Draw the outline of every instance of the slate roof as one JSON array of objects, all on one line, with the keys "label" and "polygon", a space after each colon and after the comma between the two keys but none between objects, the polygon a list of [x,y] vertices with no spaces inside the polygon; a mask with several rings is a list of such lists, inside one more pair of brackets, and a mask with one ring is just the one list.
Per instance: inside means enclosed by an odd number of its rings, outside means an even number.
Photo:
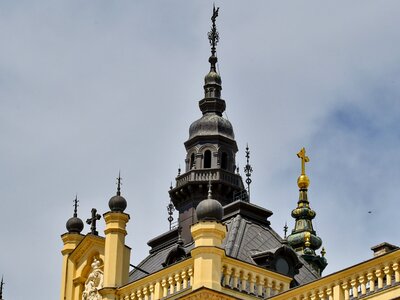
[{"label": "slate roof", "polygon": [[[256,205],[241,201],[237,201],[224,207],[224,217],[223,221],[227,226],[227,236],[223,242],[223,248],[225,249],[226,255],[255,265],[251,255],[267,251],[273,252],[284,244],[283,239],[271,228],[267,219],[273,213]],[[163,247],[157,246],[150,250],[150,255],[141,262],[138,267],[150,273],[161,270],[168,254],[176,244],[177,238],[177,229],[175,234],[168,232],[152,240],[149,244],[155,245],[157,240],[162,240]],[[319,278],[320,277],[305,260],[300,257],[298,257],[303,266],[295,277],[296,281],[301,285]],[[137,270],[133,270],[130,274],[129,282],[133,282],[147,275]],[[192,242],[183,246],[188,254],[194,246]],[[166,236],[170,237],[168,242],[165,242]]]}]

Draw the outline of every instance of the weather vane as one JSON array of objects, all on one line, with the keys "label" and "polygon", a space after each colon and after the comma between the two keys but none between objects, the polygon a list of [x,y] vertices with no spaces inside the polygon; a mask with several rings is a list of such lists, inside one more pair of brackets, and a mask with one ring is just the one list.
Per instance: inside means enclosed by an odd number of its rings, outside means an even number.
[{"label": "weather vane", "polygon": [[216,27],[216,19],[218,16],[219,7],[217,8],[215,8],[215,4],[214,3],[213,10],[213,14],[211,18],[212,22],[211,32],[210,30],[208,33],[208,37],[211,47],[211,52],[212,56],[215,56],[216,50],[216,46],[219,41],[219,34]]},{"label": "weather vane", "polygon": [[252,181],[251,178],[250,178],[253,171],[252,167],[249,162],[250,157],[250,153],[249,148],[247,143],[245,154],[246,153],[247,164],[246,165],[244,169],[245,174],[247,178],[246,179],[247,188],[248,196],[248,200],[250,200],[250,185]]}]

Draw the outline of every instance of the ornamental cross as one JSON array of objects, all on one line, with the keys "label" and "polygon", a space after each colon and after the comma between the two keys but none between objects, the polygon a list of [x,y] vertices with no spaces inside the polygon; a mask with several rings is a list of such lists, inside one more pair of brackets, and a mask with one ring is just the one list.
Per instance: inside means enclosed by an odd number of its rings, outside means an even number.
[{"label": "ornamental cross", "polygon": [[94,235],[98,235],[98,232],[96,230],[96,222],[98,219],[99,221],[101,217],[98,213],[97,215],[97,209],[93,208],[92,208],[91,212],[92,216],[91,218],[87,219],[86,223],[92,226],[90,228],[91,232],[90,233]]},{"label": "ornamental cross", "polygon": [[308,156],[306,156],[306,151],[304,147],[300,150],[301,151],[297,153],[297,155],[301,160],[301,167],[302,173],[300,174],[305,175],[305,163],[309,162],[310,161]]}]

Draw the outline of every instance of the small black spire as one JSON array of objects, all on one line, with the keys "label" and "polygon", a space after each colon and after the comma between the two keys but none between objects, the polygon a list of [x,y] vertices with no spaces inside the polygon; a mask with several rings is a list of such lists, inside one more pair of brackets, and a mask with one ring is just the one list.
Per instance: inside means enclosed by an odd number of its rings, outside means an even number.
[{"label": "small black spire", "polygon": [[250,178],[253,171],[252,167],[249,162],[250,157],[250,153],[249,148],[247,143],[246,148],[246,152],[245,150],[246,155],[247,163],[244,169],[245,174],[247,178],[246,179],[247,188],[248,196],[249,201],[250,199],[250,184],[252,183],[252,179]]},{"label": "small black spire", "polygon": [[77,215],[77,210],[79,201],[76,194],[76,196],[74,200],[73,199],[74,205],[73,203],[74,209],[73,217],[72,217],[67,221],[66,226],[68,233],[79,233],[83,230],[84,226],[83,222]]},{"label": "small black spire", "polygon": [[96,229],[96,222],[98,219],[99,221],[101,217],[98,213],[97,215],[97,209],[93,208],[92,207],[91,214],[91,218],[87,219],[86,223],[92,226],[90,228],[91,232],[90,233],[94,235],[98,235],[98,231]]},{"label": "small black spire", "polygon": [[73,217],[77,217],[77,212],[78,202],[79,202],[77,197],[77,193],[76,196],[74,200],[74,212]]},{"label": "small black spire", "polygon": [[0,284],[0,300],[4,299],[3,298],[3,287],[5,283],[4,284],[3,276],[2,276]]},{"label": "small black spire", "polygon": [[117,180],[117,191],[116,195],[119,196],[121,195],[121,181],[120,170],[119,173]]}]

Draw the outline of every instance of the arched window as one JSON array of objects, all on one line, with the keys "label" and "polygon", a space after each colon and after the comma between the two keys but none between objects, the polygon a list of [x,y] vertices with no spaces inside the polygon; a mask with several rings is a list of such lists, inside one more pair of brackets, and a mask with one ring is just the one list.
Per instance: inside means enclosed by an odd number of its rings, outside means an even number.
[{"label": "arched window", "polygon": [[226,152],[222,152],[221,157],[221,168],[225,170],[227,169],[227,163],[228,159],[227,154]]},{"label": "arched window", "polygon": [[195,156],[193,152],[191,155],[189,169],[193,169],[195,164]]},{"label": "arched window", "polygon": [[211,152],[210,150],[206,150],[204,153],[204,168],[211,168]]}]

